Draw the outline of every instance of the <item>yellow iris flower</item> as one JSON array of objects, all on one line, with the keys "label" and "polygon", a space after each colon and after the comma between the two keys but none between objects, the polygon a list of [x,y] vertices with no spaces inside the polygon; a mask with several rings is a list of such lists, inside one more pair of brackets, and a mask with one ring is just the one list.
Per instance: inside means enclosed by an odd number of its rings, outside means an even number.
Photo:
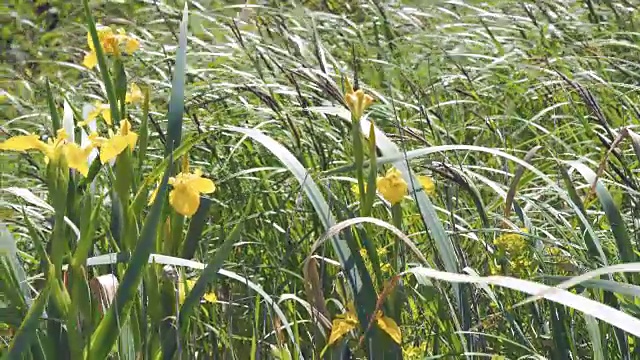
[{"label": "yellow iris flower", "polygon": [[347,78],[346,82],[347,92],[345,95],[345,101],[354,118],[359,119],[361,118],[365,110],[373,103],[374,99],[369,95],[364,93],[363,89],[359,89],[355,91],[350,83]]},{"label": "yellow iris flower", "polygon": [[85,120],[78,123],[78,126],[84,126],[90,123],[95,120],[98,116],[102,116],[105,121],[109,126],[112,125],[112,122],[110,106],[109,104],[103,104],[99,102],[95,102],[93,110],[89,112]]},{"label": "yellow iris flower", "polygon": [[110,137],[108,138],[99,137],[95,132],[89,135],[90,140],[95,146],[100,148],[100,159],[102,164],[110,161],[114,159],[128,147],[132,150],[134,149],[138,138],[137,134],[131,130],[131,125],[127,119],[120,121],[120,128],[115,135],[110,131]]},{"label": "yellow iris flower", "polygon": [[36,134],[16,136],[9,139],[0,144],[0,150],[6,150],[22,152],[29,150],[37,150],[44,154],[46,163],[52,162],[56,163],[62,155],[66,159],[69,168],[74,169],[81,173],[84,177],[88,175],[88,164],[87,159],[93,147],[90,146],[83,148],[76,144],[67,142],[68,135],[64,129],[59,129],[55,139],[49,139],[46,143],[40,140]]},{"label": "yellow iris flower", "polygon": [[216,189],[215,184],[210,179],[202,178],[202,172],[197,168],[194,173],[186,172],[181,172],[175,177],[169,178],[169,183],[173,188],[169,195],[169,201],[172,207],[180,214],[186,216],[192,216],[198,209],[200,202],[200,194],[206,194],[213,193]]},{"label": "yellow iris flower", "polygon": [[[328,341],[328,345],[331,345],[344,336],[344,335],[357,328],[359,324],[358,319],[356,315],[354,306],[351,302],[347,307],[347,312],[338,316],[333,320],[332,325],[331,333]],[[402,337],[401,336],[401,331],[396,322],[392,319],[383,315],[382,311],[376,311],[374,318],[378,327],[389,335],[396,343],[401,344]]]},{"label": "yellow iris flower", "polygon": [[[120,45],[124,43],[124,49],[127,54],[130,54],[139,49],[140,45],[139,40],[127,35],[123,29],[119,29],[115,32],[109,27],[101,27],[97,29],[99,42],[105,54],[114,54],[119,57],[120,53]],[[97,57],[96,50],[91,37],[90,33],[87,33],[87,40],[90,51],[83,59],[83,65],[90,69],[94,68],[97,64]]]},{"label": "yellow iris flower", "polygon": [[125,101],[127,103],[138,103],[143,99],[143,95],[141,89],[136,85],[138,84],[132,83],[130,91],[129,90],[126,94]]},{"label": "yellow iris flower", "polygon": [[408,191],[408,185],[402,177],[400,171],[394,168],[390,168],[386,173],[384,177],[378,177],[376,185],[379,192],[392,206],[401,202]]}]

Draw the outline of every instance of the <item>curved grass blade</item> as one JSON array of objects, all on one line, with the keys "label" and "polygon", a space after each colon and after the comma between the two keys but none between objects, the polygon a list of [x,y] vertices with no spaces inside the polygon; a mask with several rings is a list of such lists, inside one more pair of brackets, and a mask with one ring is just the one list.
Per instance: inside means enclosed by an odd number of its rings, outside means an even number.
[{"label": "curved grass blade", "polygon": [[411,239],[395,226],[377,218],[367,217],[359,217],[348,219],[336,224],[327,230],[312,246],[309,257],[306,260],[310,259],[314,252],[328,239],[337,236],[343,229],[362,223],[370,223],[384,228],[390,231],[401,239],[424,265],[429,265],[427,260]]},{"label": "curved grass blade", "polygon": [[[376,308],[377,295],[370,277],[364,266],[362,258],[357,250],[357,244],[353,244],[352,240],[343,241],[334,236],[331,240],[332,246],[346,275],[350,286],[355,298],[356,310],[360,323],[367,325]],[[228,126],[227,130],[245,135],[260,143],[278,158],[296,178],[315,209],[317,214],[326,230],[336,224],[329,207],[320,190],[301,163],[283,146],[259,130]]]},{"label": "curved grass blade", "polygon": [[[559,196],[570,205],[584,226],[587,232],[592,238],[597,248],[601,261],[605,265],[609,265],[600,243],[599,238],[587,218],[580,210],[579,206],[575,204],[571,198],[563,189],[559,187],[555,181],[533,166],[512,155],[506,153],[500,150],[473,145],[442,145],[408,151],[406,154],[399,156],[394,156],[379,158],[377,160],[378,164],[392,163],[396,161],[405,159],[410,160],[431,154],[449,151],[474,151],[486,153],[501,157],[516,163],[535,174],[540,178],[551,188],[556,191]],[[345,167],[339,170],[342,171],[351,167]]]},{"label": "curved grass blade", "polygon": [[630,236],[624,221],[610,193],[597,177],[595,172],[582,163],[576,162],[570,162],[569,165],[577,170],[585,179],[590,184],[595,183],[595,191],[611,227],[618,249],[619,255],[622,261],[628,263],[635,262],[637,258],[632,246]]},{"label": "curved grass blade", "polygon": [[[525,168],[520,165],[517,168],[508,191],[505,201],[505,218],[508,218],[511,210],[512,203],[514,199],[516,192],[518,184],[520,180],[524,174]],[[543,148],[540,146],[535,146],[534,148],[530,149],[522,160],[528,163],[533,157],[540,148]]]},{"label": "curved grass blade", "polygon": [[640,336],[640,320],[630,315],[606,305],[573,293],[560,289],[530,281],[510,277],[498,276],[479,277],[445,272],[423,267],[417,267],[408,270],[400,275],[417,273],[422,276],[449,282],[455,282],[475,284],[485,284],[503,287],[515,290],[532,295],[545,294],[543,297],[548,300],[560,304],[587,314],[636,336]]}]

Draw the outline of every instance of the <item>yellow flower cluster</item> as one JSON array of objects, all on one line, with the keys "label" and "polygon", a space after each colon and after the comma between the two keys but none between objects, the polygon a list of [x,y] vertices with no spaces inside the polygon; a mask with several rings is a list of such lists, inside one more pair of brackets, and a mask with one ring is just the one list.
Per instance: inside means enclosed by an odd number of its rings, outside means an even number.
[{"label": "yellow flower cluster", "polygon": [[120,128],[115,135],[110,129],[108,138],[101,137],[95,132],[89,135],[90,145],[82,147],[75,143],[67,141],[68,135],[64,129],[57,130],[57,137],[53,140],[49,139],[47,143],[40,141],[37,135],[33,134],[29,135],[16,136],[9,139],[0,144],[0,150],[6,150],[22,152],[29,150],[37,150],[44,154],[46,163],[52,161],[57,163],[60,158],[64,157],[70,169],[75,169],[84,176],[88,175],[89,166],[88,159],[92,150],[96,148],[100,148],[100,159],[103,164],[115,158],[120,154],[128,147],[133,150],[137,141],[138,135],[131,130],[131,125],[127,119],[120,122]]},{"label": "yellow flower cluster", "polygon": [[[117,29],[115,33],[110,27],[101,27],[97,29],[99,41],[105,54],[112,54],[119,56],[121,52],[121,46],[124,45],[124,50],[126,54],[131,54],[140,48],[140,42],[135,38],[127,35],[123,29]],[[83,63],[84,66],[90,69],[94,68],[97,64],[97,58],[96,49],[92,40],[90,33],[87,33],[87,40],[90,51],[84,58]]]},{"label": "yellow flower cluster", "polygon": [[[347,312],[338,316],[333,320],[331,333],[328,341],[328,345],[331,345],[348,333],[358,327],[359,323],[358,319],[356,315],[353,303],[347,305]],[[401,344],[401,331],[396,322],[392,319],[383,315],[382,311],[377,311],[374,316],[374,320],[377,326],[391,337],[396,343]]]},{"label": "yellow flower cluster", "polygon": [[[529,246],[524,236],[518,233],[506,233],[496,238],[494,242],[499,254],[508,260],[510,272],[523,277],[529,275],[534,269]],[[527,233],[527,229],[521,229],[522,233]]]}]

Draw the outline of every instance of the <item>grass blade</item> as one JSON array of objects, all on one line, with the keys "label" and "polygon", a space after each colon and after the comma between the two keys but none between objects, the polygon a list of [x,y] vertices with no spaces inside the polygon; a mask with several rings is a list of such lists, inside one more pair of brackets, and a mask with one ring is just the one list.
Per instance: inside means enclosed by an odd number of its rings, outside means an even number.
[{"label": "grass blade", "polygon": [[177,149],[180,145],[182,134],[182,128],[184,108],[184,98],[185,82],[187,37],[188,15],[187,3],[185,2],[182,19],[180,26],[179,41],[173,73],[171,92],[169,104],[169,109],[167,117],[168,122],[167,129],[167,138],[165,150],[165,156],[169,154],[173,149]]}]

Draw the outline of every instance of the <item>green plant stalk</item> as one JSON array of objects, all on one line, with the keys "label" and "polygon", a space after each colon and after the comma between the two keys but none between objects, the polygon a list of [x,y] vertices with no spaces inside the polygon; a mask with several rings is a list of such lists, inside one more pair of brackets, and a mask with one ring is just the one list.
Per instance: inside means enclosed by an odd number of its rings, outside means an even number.
[{"label": "green plant stalk", "polygon": [[126,115],[125,101],[126,97],[127,85],[127,78],[123,63],[121,57],[117,54],[113,63],[115,79],[114,83],[117,103],[119,106],[119,111],[121,115],[122,113],[122,118],[117,118],[113,119],[114,123],[114,126],[118,127],[118,122],[124,119]]},{"label": "green plant stalk", "polygon": [[115,302],[108,310],[84,350],[85,357],[89,356],[93,359],[105,359],[115,342],[119,333],[118,323],[126,320],[138,287],[141,280],[156,239],[158,225],[164,204],[164,199],[170,172],[166,170],[158,192],[159,201],[155,201],[146,219],[138,242],[117,292]]},{"label": "green plant stalk", "polygon": [[64,318],[67,332],[67,337],[71,359],[77,359],[82,358],[82,346],[83,342],[78,325],[78,306],[71,306],[71,299],[63,283],[62,279],[52,278],[49,280],[51,283],[51,296],[56,304],[57,307],[60,311],[60,315]]},{"label": "green plant stalk", "polygon": [[358,182],[358,187],[360,196],[361,212],[364,217],[364,206],[366,203],[365,186],[365,182],[363,168],[364,158],[362,138],[360,128],[360,119],[356,119],[352,114],[352,140],[354,155],[355,166],[356,174],[356,178]]},{"label": "green plant stalk", "polygon": [[377,156],[376,149],[375,129],[372,121],[371,123],[369,133],[368,142],[370,163],[369,164],[369,173],[368,180],[366,188],[366,194],[363,206],[362,207],[362,216],[370,216],[375,198],[376,194],[377,166]]},{"label": "green plant stalk", "polygon": [[135,246],[134,242],[135,238],[133,237],[134,233],[132,230],[133,223],[131,215],[127,210],[129,209],[130,193],[131,187],[134,180],[134,175],[131,150],[128,148],[117,157],[115,165],[115,190],[120,202],[122,210],[121,223],[122,221],[121,228],[123,232],[121,235],[121,243],[124,250],[131,251]]},{"label": "green plant stalk", "polygon": [[52,122],[53,135],[55,136],[57,131],[61,128],[61,123],[59,114],[57,109],[55,103],[49,80],[47,78],[45,82],[45,86],[47,97],[47,101]]},{"label": "green plant stalk", "polygon": [[182,215],[174,212],[171,216],[170,232],[171,236],[168,240],[164,242],[165,248],[165,252],[167,255],[176,256],[180,248],[183,236],[183,232],[185,217]]},{"label": "green plant stalk", "polygon": [[69,172],[65,157],[61,155],[58,159],[52,160],[47,167],[47,180],[49,187],[49,195],[52,205],[55,210],[54,219],[55,219],[54,226],[51,238],[51,250],[50,257],[55,269],[55,277],[62,280],[62,265],[63,259],[67,245],[67,238],[65,235],[65,224],[64,219],[66,211],[67,203],[68,180]]},{"label": "green plant stalk", "polygon": [[82,0],[83,5],[89,32],[94,46],[99,67],[103,82],[104,83],[110,107],[112,118],[116,123],[122,119],[119,109],[117,99],[115,88],[110,76],[106,60],[105,54],[99,39],[94,18],[93,17],[89,5],[88,0]]},{"label": "green plant stalk", "polygon": [[[403,248],[404,243],[395,237],[394,242],[392,256],[393,265],[392,267],[394,274],[398,274],[402,272],[405,266],[404,247]],[[391,315],[398,325],[399,327],[401,325],[402,293],[400,285],[395,287],[389,297],[391,305]],[[402,229],[402,220],[403,214],[401,203],[402,202],[395,204],[391,207],[392,219],[392,223],[397,229]]]},{"label": "green plant stalk", "polygon": [[[143,89],[144,98],[143,102],[141,124],[138,133],[139,137],[138,154],[138,169],[142,169],[147,152],[148,146],[149,135],[148,124],[148,120],[150,104],[150,96],[149,87],[145,86]],[[143,172],[140,172],[140,177],[138,183],[142,181]]]}]

